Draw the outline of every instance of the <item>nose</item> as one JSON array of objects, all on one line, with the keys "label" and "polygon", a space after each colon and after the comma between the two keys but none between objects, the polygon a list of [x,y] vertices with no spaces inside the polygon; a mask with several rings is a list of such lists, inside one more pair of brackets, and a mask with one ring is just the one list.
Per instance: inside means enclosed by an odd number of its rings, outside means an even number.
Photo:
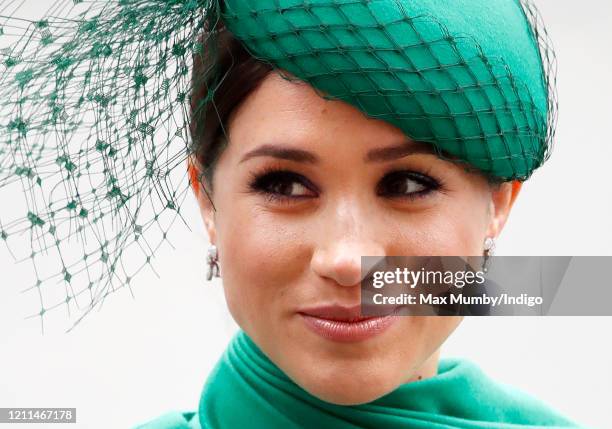
[{"label": "nose", "polygon": [[385,251],[382,234],[377,233],[376,222],[376,216],[372,216],[367,207],[361,207],[354,201],[347,200],[342,204],[338,204],[321,214],[316,235],[316,241],[311,263],[311,269],[319,276],[330,279],[343,286],[355,286],[360,284],[362,280],[361,256],[385,256]]}]

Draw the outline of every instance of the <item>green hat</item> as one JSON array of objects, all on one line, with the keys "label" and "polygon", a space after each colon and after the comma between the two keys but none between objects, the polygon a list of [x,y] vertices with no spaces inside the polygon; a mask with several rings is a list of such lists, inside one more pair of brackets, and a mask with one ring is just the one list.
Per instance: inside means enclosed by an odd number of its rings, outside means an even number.
[{"label": "green hat", "polygon": [[467,163],[490,176],[505,180],[526,179],[546,159],[549,143],[549,111],[555,109],[549,95],[549,79],[538,39],[542,35],[532,26],[531,11],[516,0],[376,0],[372,1],[334,0],[256,2],[228,0],[222,17],[230,31],[245,44],[253,56],[285,70],[306,81],[329,97],[341,99],[357,107],[369,116],[386,120],[398,127],[414,140],[430,142],[444,153]]},{"label": "green hat", "polygon": [[462,163],[498,180],[527,179],[549,156],[556,121],[555,56],[536,9],[527,0],[273,0],[117,0],[59,1],[38,20],[27,19],[12,1],[0,1],[0,89],[2,118],[0,122],[0,190],[23,195],[23,201],[0,208],[0,241],[6,242],[16,259],[32,261],[34,278],[27,290],[40,298],[41,309],[31,316],[42,318],[51,309],[66,308],[78,321],[114,291],[128,285],[140,269],[151,268],[156,251],[169,240],[170,227],[181,218],[181,205],[190,190],[184,161],[197,149],[190,136],[190,112],[214,101],[214,88],[194,108],[191,93],[196,84],[223,79],[214,68],[192,80],[193,56],[215,54],[222,24],[256,58],[293,77],[308,82],[325,97],[344,100],[371,117],[383,119],[400,128],[409,138],[434,144],[440,156]]}]

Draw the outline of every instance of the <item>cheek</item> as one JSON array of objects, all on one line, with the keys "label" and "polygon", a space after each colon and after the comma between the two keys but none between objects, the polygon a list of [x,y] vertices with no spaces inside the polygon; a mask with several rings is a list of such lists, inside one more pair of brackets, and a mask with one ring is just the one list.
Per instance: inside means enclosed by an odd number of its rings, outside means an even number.
[{"label": "cheek", "polygon": [[257,207],[233,202],[229,210],[219,213],[221,221],[217,225],[219,241],[219,255],[227,304],[230,311],[238,323],[244,326],[255,320],[259,320],[272,313],[264,311],[280,305],[279,301],[308,265],[306,252],[301,252],[300,240],[303,241],[303,235],[278,216],[273,216]]},{"label": "cheek", "polygon": [[443,316],[439,317],[435,316],[429,316],[425,319],[428,319],[427,328],[425,331],[428,338],[425,340],[429,342],[430,349],[437,349],[452,332],[456,329],[463,319],[461,316]]},{"label": "cheek", "polygon": [[463,256],[478,255],[482,252],[482,246],[487,225],[487,204],[485,199],[476,196],[466,195],[458,199],[456,195],[452,197],[446,197],[429,209],[421,212],[402,216],[397,223],[398,248],[394,249],[393,254],[425,256],[434,255]]},{"label": "cheek", "polygon": [[387,340],[389,345],[385,352],[389,354],[388,371],[393,379],[400,379],[407,374],[412,375],[412,371],[419,366],[441,347],[444,342],[455,330],[464,318],[460,316],[406,316],[401,318],[397,329]]}]

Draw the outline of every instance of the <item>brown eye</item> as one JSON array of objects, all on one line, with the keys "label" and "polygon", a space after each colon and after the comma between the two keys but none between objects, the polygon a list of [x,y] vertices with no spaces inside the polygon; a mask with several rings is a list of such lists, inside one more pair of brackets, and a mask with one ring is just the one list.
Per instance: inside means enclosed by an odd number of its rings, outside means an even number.
[{"label": "brown eye", "polygon": [[276,171],[269,171],[255,177],[250,186],[251,189],[259,193],[265,194],[269,199],[276,199],[283,198],[290,199],[309,198],[317,195],[311,189],[309,182],[302,176],[290,171],[278,170]]},{"label": "brown eye", "polygon": [[431,192],[439,189],[440,185],[437,181],[429,176],[407,170],[405,171],[394,171],[388,174],[382,179],[377,188],[378,195],[395,198],[413,198],[425,196]]},{"label": "brown eye", "polygon": [[302,184],[298,182],[294,181],[279,181],[271,184],[269,188],[269,192],[282,195],[295,197],[296,196],[304,196],[309,193],[308,189]]}]

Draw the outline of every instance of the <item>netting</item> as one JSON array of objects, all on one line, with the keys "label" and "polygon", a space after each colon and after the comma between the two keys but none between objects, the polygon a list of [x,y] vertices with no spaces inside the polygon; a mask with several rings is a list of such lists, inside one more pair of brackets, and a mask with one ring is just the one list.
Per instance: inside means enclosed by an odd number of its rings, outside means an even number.
[{"label": "netting", "polygon": [[[58,1],[39,21],[31,22],[17,18],[20,4],[4,1],[0,5],[3,50],[1,59],[4,69],[1,79],[2,133],[0,144],[0,186],[6,191],[16,186],[25,203],[15,202],[15,207],[2,207],[0,221],[0,237],[8,243],[17,260],[31,260],[35,279],[25,291],[39,295],[41,307],[32,317],[43,317],[51,310],[64,309],[77,321],[117,289],[130,286],[131,280],[145,267],[151,267],[156,252],[168,239],[168,230],[180,216],[180,208],[189,188],[186,176],[185,159],[191,151],[187,123],[191,82],[190,67],[191,57],[198,49],[194,35],[203,32],[202,4],[179,1],[100,1],[86,2]],[[125,266],[122,261],[130,259],[131,266]]]},{"label": "netting", "polygon": [[291,73],[320,90],[324,96],[343,100],[359,108],[370,116],[385,120],[397,126],[415,140],[433,143],[441,157],[463,161],[469,166],[502,180],[527,179],[548,157],[552,135],[550,127],[557,108],[551,78],[554,74],[554,52],[532,2],[524,2],[525,8],[517,1],[459,1],[450,6],[447,2],[422,1],[362,1],[358,0],[297,2],[280,0],[275,2],[228,1],[223,19],[230,31],[243,41],[253,56]]},{"label": "netting", "polygon": [[526,179],[549,157],[556,117],[555,54],[533,4],[511,0],[461,2],[462,12],[449,14],[447,2],[408,2],[396,0],[274,1],[151,0],[79,1],[59,0],[38,21],[20,15],[25,1],[0,1],[0,97],[0,190],[22,194],[23,199],[0,208],[0,238],[18,261],[31,261],[34,279],[25,292],[37,295],[41,308],[29,317],[43,318],[50,310],[65,309],[75,325],[114,291],[128,286],[141,269],[152,268],[155,254],[169,239],[170,227],[181,218],[181,206],[190,189],[185,160],[198,149],[190,137],[191,89],[204,83],[210,91],[194,108],[199,113],[214,99],[214,86],[224,79],[212,66],[192,80],[191,73],[194,55],[215,55],[216,32],[225,25],[254,57],[311,84],[326,97],[344,100],[371,116],[391,122],[414,139],[433,143],[441,155],[501,180]]}]

